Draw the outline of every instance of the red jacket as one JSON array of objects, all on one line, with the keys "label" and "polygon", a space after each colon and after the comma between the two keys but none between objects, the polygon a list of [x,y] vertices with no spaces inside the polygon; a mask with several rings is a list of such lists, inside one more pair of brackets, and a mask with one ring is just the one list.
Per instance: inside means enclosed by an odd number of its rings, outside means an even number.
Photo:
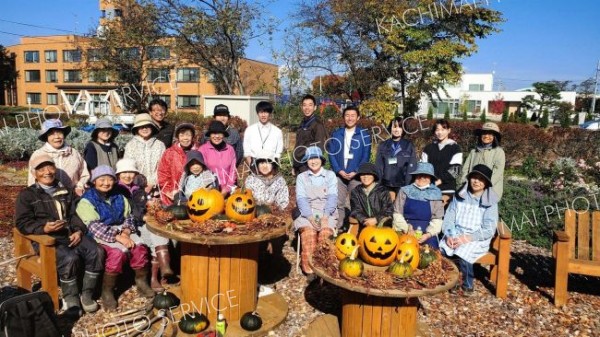
[{"label": "red jacket", "polygon": [[[160,188],[161,202],[163,205],[167,206],[172,204],[172,200],[167,197],[165,193],[177,192],[179,188],[179,181],[184,171],[184,167],[186,160],[186,154],[180,146],[178,142],[176,142],[164,152],[158,165],[158,184]],[[197,143],[193,143],[191,150],[198,150],[200,145]]]}]

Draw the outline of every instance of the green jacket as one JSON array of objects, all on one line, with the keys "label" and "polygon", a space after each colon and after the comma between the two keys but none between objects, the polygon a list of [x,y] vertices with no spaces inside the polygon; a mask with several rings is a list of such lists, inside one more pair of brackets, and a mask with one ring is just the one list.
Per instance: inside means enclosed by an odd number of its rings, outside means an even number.
[{"label": "green jacket", "polygon": [[474,166],[482,163],[492,169],[492,187],[498,196],[500,201],[503,193],[503,183],[505,163],[505,153],[501,147],[496,147],[494,148],[482,150],[478,148],[471,150],[462,168],[461,183],[467,182],[467,176]]}]

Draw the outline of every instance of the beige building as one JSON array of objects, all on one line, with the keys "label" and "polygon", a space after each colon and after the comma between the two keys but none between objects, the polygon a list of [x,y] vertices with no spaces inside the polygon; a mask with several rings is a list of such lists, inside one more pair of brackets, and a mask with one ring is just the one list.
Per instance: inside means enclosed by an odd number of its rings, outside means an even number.
[{"label": "beige building", "polygon": [[[140,94],[137,89],[117,85],[104,73],[93,70],[88,66],[94,62],[94,50],[90,48],[91,38],[72,35],[54,35],[50,36],[23,37],[20,44],[7,47],[8,52],[16,54],[16,68],[20,74],[13,89],[4,93],[8,105],[47,109],[54,107],[62,111],[72,111],[73,105],[82,92],[95,101],[105,97],[110,90],[116,90],[123,106],[127,106],[127,101]],[[196,65],[186,64],[178,59],[174,52],[165,44],[150,47],[147,51],[147,65],[143,75],[145,79],[143,83],[144,89],[153,98],[161,98],[167,102],[171,110],[196,111],[201,113],[202,96],[215,95],[216,91],[207,72]],[[243,59],[240,65],[240,74],[247,94],[277,94],[278,65]],[[117,1],[99,0],[102,13],[101,23],[122,16],[122,11],[114,5]],[[115,103],[114,109],[119,110],[119,106]],[[126,48],[135,52],[134,48]]]}]

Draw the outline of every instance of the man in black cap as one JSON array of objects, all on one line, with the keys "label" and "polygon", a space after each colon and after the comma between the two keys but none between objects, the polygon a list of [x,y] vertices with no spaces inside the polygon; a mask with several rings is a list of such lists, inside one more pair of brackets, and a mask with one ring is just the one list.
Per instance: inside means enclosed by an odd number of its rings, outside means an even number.
[{"label": "man in black cap", "polygon": [[[238,130],[234,127],[229,124],[230,117],[230,112],[227,106],[223,104],[219,104],[215,106],[213,113],[213,118],[218,121],[222,123],[226,128],[228,135],[225,139],[225,142],[229,144],[234,148],[236,156],[236,166],[239,166],[243,159],[243,145],[241,137]],[[203,144],[209,139],[204,135],[201,142]]]}]

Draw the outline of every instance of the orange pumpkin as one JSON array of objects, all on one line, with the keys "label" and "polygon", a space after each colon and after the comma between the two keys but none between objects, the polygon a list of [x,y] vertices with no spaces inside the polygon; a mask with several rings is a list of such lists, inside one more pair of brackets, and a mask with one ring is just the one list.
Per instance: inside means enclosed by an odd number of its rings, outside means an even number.
[{"label": "orange pumpkin", "polygon": [[416,245],[418,248],[419,244],[418,239],[413,235],[406,233],[404,234],[400,234],[399,237],[399,245],[401,245],[405,243],[410,243]]},{"label": "orange pumpkin", "polygon": [[360,246],[359,250],[360,256],[364,262],[377,266],[387,266],[395,260],[397,254],[398,240],[398,236],[392,228],[388,227],[383,227],[384,219],[376,226],[368,226],[362,229],[358,239]]},{"label": "orange pumpkin", "polygon": [[197,222],[203,222],[222,212],[225,206],[225,201],[221,193],[215,189],[206,189],[202,188],[192,193],[192,194],[187,203],[188,209],[188,214],[191,220]]},{"label": "orange pumpkin", "polygon": [[252,221],[255,217],[255,210],[256,204],[253,198],[251,189],[239,188],[234,191],[227,200],[225,207],[225,214],[231,219],[235,221],[244,222]]},{"label": "orange pumpkin", "polygon": [[419,264],[420,258],[419,250],[419,246],[411,243],[406,242],[398,246],[398,253],[396,257],[398,261],[402,261],[407,263],[411,266],[413,270],[417,268]]},{"label": "orange pumpkin", "polygon": [[350,256],[357,247],[357,238],[353,234],[349,233],[343,233],[337,237],[335,244],[336,250],[336,256],[338,260],[342,260],[345,258]]}]

